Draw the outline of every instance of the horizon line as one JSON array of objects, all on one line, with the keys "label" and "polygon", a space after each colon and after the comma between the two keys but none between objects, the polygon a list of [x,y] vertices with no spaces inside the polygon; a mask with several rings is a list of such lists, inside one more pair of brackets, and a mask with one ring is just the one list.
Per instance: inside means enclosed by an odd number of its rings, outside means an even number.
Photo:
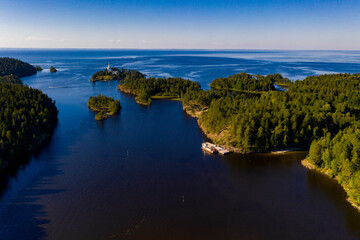
[{"label": "horizon line", "polygon": [[174,50],[179,51],[252,51],[307,51],[360,51],[360,49],[278,49],[274,48],[274,49],[251,48],[218,48],[220,49],[213,48],[215,49],[209,48],[104,48],[106,47],[102,48],[101,47],[97,48],[92,48],[70,47],[63,48],[59,47],[49,48],[33,47],[35,48],[29,47],[0,47],[0,50],[11,50],[15,49],[28,50],[136,50],[151,51],[155,50],[160,51]]}]

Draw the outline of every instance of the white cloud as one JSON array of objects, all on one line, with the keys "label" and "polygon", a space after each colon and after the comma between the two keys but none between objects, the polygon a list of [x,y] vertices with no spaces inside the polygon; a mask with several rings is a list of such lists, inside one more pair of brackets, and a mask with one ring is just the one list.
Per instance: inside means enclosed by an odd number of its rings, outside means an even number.
[{"label": "white cloud", "polygon": [[3,40],[5,40],[3,39],[5,38],[0,36],[0,41]]},{"label": "white cloud", "polygon": [[117,40],[112,39],[108,40],[108,42],[113,43],[120,43],[121,41],[122,40]]},{"label": "white cloud", "polygon": [[29,41],[48,41],[52,40],[52,39],[40,37],[33,36],[29,36],[24,40]]}]

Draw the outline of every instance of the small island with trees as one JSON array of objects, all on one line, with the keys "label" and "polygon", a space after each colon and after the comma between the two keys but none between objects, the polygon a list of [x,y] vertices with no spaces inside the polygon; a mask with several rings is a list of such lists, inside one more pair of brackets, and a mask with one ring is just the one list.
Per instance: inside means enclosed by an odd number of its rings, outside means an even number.
[{"label": "small island with trees", "polygon": [[57,69],[55,67],[51,66],[50,69],[51,74],[52,73],[56,73],[57,71]]},{"label": "small island with trees", "polygon": [[90,80],[90,81],[94,82],[99,81],[104,81],[119,80],[123,80],[127,78],[143,78],[146,76],[145,75],[135,70],[120,69],[113,67],[111,68],[109,64],[108,66],[105,70],[96,72],[97,73],[93,74]]},{"label": "small island with trees", "polygon": [[121,109],[120,101],[119,100],[115,100],[111,97],[104,96],[99,94],[98,96],[93,96],[89,98],[88,102],[88,106],[92,111],[97,112],[96,117],[95,115],[95,120],[99,120],[99,121],[107,119],[109,115],[114,115],[119,113]]}]

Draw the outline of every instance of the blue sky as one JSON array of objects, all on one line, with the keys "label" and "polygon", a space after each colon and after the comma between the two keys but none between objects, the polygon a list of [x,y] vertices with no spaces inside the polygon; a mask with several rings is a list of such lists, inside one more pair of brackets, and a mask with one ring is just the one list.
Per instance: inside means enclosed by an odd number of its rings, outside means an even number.
[{"label": "blue sky", "polygon": [[312,1],[306,0],[247,0],[243,1],[225,0],[156,0],[152,1],[136,0],[129,1],[101,0],[84,1],[54,0],[43,1],[37,0],[0,0],[0,47],[51,48],[135,48],[148,49],[152,48],[199,49],[327,49],[360,50],[360,0],[316,0]]}]

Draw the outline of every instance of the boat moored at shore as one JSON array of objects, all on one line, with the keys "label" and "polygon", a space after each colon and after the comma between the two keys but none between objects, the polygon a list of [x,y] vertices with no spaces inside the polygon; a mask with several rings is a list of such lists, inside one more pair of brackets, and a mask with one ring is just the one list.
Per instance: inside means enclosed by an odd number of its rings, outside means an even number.
[{"label": "boat moored at shore", "polygon": [[215,148],[211,143],[206,142],[204,143],[203,143],[201,148],[207,152],[214,154],[218,153],[218,152]]},{"label": "boat moored at shore", "polygon": [[224,148],[208,142],[204,142],[206,143],[203,143],[201,148],[206,151],[213,154],[219,153],[223,155],[230,153],[230,151]]}]

